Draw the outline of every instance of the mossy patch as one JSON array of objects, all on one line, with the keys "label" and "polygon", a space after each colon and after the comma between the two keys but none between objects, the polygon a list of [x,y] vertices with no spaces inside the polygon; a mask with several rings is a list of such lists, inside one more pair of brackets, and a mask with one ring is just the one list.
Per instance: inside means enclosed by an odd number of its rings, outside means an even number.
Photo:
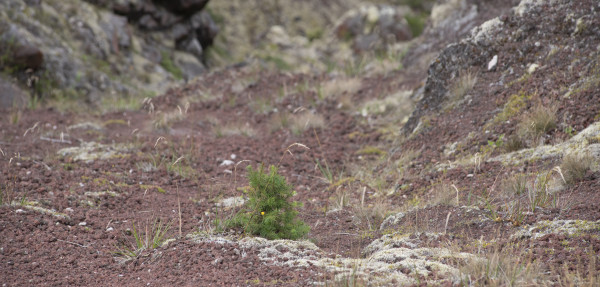
[{"label": "mossy patch", "polygon": [[356,151],[357,156],[358,155],[371,155],[384,156],[388,153],[379,148],[371,146],[368,146]]},{"label": "mossy patch", "polygon": [[515,116],[525,108],[527,107],[527,101],[531,99],[532,96],[524,93],[518,93],[520,94],[515,94],[510,97],[504,106],[503,110],[494,118],[493,122],[498,123],[506,121],[510,119]]},{"label": "mossy patch", "polygon": [[147,185],[141,184],[139,185],[142,190],[149,191],[155,191],[161,193],[166,193],[166,190],[160,187],[161,186],[153,185]]}]

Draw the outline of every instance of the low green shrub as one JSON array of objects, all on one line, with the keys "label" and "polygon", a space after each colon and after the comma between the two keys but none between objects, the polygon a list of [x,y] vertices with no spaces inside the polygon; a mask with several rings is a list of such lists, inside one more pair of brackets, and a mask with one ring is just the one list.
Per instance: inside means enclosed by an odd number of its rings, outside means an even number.
[{"label": "low green shrub", "polygon": [[292,186],[287,183],[284,177],[278,174],[276,166],[270,166],[270,172],[266,172],[263,164],[256,170],[248,166],[248,176],[250,188],[246,191],[249,198],[244,207],[231,219],[227,221],[226,225],[231,228],[234,227],[242,227],[246,233],[260,236],[269,239],[296,239],[300,238],[309,232],[310,227],[296,217],[298,213],[297,209],[300,205],[300,203],[289,201],[294,194]]}]

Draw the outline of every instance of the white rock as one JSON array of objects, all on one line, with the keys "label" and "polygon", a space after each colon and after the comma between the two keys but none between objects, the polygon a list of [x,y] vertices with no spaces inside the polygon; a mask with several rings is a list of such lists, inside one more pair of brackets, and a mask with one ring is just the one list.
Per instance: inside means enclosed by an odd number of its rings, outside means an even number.
[{"label": "white rock", "polygon": [[81,222],[77,225],[81,226],[85,226],[88,224],[85,222]]},{"label": "white rock", "polygon": [[231,160],[225,160],[218,166],[227,166],[232,165],[235,163]]},{"label": "white rock", "polygon": [[497,64],[498,60],[498,56],[496,55],[494,55],[492,59],[488,64],[488,71],[494,69]]},{"label": "white rock", "polygon": [[530,75],[531,74],[540,66],[537,64],[532,64],[530,65],[529,66],[527,71]]}]

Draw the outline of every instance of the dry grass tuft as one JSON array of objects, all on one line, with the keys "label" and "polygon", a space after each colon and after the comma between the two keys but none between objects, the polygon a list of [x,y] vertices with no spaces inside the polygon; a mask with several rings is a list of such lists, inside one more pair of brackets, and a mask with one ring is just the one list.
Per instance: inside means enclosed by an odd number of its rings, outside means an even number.
[{"label": "dry grass tuft", "polygon": [[440,183],[433,186],[429,192],[430,196],[431,196],[426,205],[436,206],[437,205],[447,205],[454,206],[459,205],[459,191],[454,184],[448,184]]},{"label": "dry grass tuft", "polygon": [[239,123],[235,122],[233,123],[229,123],[223,126],[218,125],[214,127],[214,132],[217,137],[230,136],[240,135],[251,138],[256,136],[257,132],[253,127],[251,127],[249,123]]},{"label": "dry grass tuft", "polygon": [[347,189],[343,188],[339,185],[332,197],[330,197],[329,202],[329,206],[332,207],[332,210],[342,210],[349,205],[350,198],[350,194],[348,193]]},{"label": "dry grass tuft", "polygon": [[504,250],[497,250],[492,253],[486,254],[484,259],[480,260],[475,260],[466,265],[461,268],[461,285],[468,286],[543,286],[551,282],[539,262],[530,260],[519,251],[506,249]]},{"label": "dry grass tuft", "polygon": [[524,195],[527,191],[527,176],[522,174],[518,174],[503,181],[502,187],[502,191],[509,197],[518,196]]},{"label": "dry grass tuft", "polygon": [[553,105],[545,106],[540,104],[535,107],[523,117],[517,128],[517,132],[520,138],[524,140],[528,140],[535,143],[546,133],[556,128],[557,124],[557,109]]},{"label": "dry grass tuft", "polygon": [[306,130],[314,128],[323,128],[325,125],[325,120],[323,116],[309,112],[303,112],[299,114],[292,115],[290,125],[291,130],[293,134],[298,135],[302,134]]},{"label": "dry grass tuft", "polygon": [[325,82],[322,86],[320,90],[320,95],[321,93],[323,99],[330,98],[337,98],[345,93],[349,94],[353,94],[361,88],[362,84],[360,78],[350,78],[346,79],[335,79]]},{"label": "dry grass tuft", "polygon": [[362,223],[366,223],[368,229],[371,230],[378,229],[382,223],[389,214],[393,213],[393,209],[391,205],[387,202],[385,196],[381,196],[375,199],[375,201],[369,204],[365,204],[365,199],[366,187],[362,190],[360,202],[356,204],[353,210],[357,219]]},{"label": "dry grass tuft", "polygon": [[594,162],[593,158],[587,154],[569,154],[564,157],[561,164],[560,168],[564,176],[564,179],[567,185],[573,185],[577,183],[583,179],[588,171],[591,169]]},{"label": "dry grass tuft", "polygon": [[274,113],[269,120],[267,124],[270,132],[275,132],[279,130],[284,129],[289,127],[291,123],[290,115],[288,113],[284,112],[279,112],[281,113]]},{"label": "dry grass tuft", "polygon": [[185,115],[181,112],[177,110],[177,111],[172,112],[168,113],[164,113],[160,112],[156,113],[154,118],[152,122],[153,128],[157,130],[167,131],[171,128],[174,123],[181,121],[185,118]]},{"label": "dry grass tuft", "polygon": [[520,150],[526,147],[524,142],[517,136],[510,136],[505,142],[503,147],[506,152],[512,152]]},{"label": "dry grass tuft", "polygon": [[473,88],[477,81],[477,77],[475,73],[471,71],[463,71],[452,85],[450,89],[450,107],[453,107],[459,104],[464,100],[466,96]]}]

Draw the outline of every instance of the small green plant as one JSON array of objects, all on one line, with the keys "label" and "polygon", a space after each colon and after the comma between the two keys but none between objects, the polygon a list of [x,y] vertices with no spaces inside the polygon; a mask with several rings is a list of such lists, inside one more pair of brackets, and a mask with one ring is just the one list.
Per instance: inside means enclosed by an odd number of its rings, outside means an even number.
[{"label": "small green plant", "polygon": [[292,186],[287,183],[284,177],[278,174],[276,166],[270,166],[270,172],[266,173],[263,163],[256,171],[252,166],[248,166],[248,176],[250,188],[245,191],[249,198],[243,209],[238,212],[232,219],[227,221],[226,225],[229,227],[243,227],[246,233],[257,235],[269,239],[296,239],[300,238],[310,231],[310,227],[300,220],[296,219],[298,213],[297,208],[300,204],[296,202],[289,202],[294,193]]},{"label": "small green plant", "polygon": [[558,194],[549,191],[551,178],[551,172],[548,172],[544,174],[538,174],[527,190],[527,196],[529,201],[531,212],[535,212],[536,208],[542,207],[543,208],[548,206],[557,207]]},{"label": "small green plant", "polygon": [[572,126],[568,126],[564,129],[564,133],[568,135],[569,137],[573,137],[576,133],[576,131]]},{"label": "small green plant", "polygon": [[484,146],[480,147],[480,152],[482,153],[483,157],[485,157],[492,154],[496,149],[502,147],[504,144],[504,134],[503,134],[499,136],[499,137],[496,141],[488,140],[487,142],[487,146]]},{"label": "small green plant", "polygon": [[317,158],[316,160],[316,165],[321,173],[324,179],[326,179],[327,183],[332,184],[334,183],[334,178],[333,173],[332,173],[326,160],[322,161],[324,162],[324,165],[321,165],[319,160]]},{"label": "small green plant", "polygon": [[163,51],[161,53],[161,57],[160,64],[163,68],[174,76],[174,78],[179,80],[183,78],[183,73],[181,69],[177,66],[175,64],[167,52]]},{"label": "small green plant", "polygon": [[172,225],[172,220],[165,224],[161,219],[155,220],[150,228],[147,224],[145,230],[138,230],[136,227],[135,222],[132,223],[132,228],[125,233],[128,235],[133,236],[134,242],[129,245],[124,243],[118,250],[114,252],[115,255],[129,259],[131,258],[135,258],[145,250],[158,248],[167,240],[166,236]]},{"label": "small green plant", "polygon": [[513,201],[512,201],[505,206],[508,216],[507,220],[511,222],[514,226],[518,226],[522,225],[525,218],[525,210],[521,207],[521,203],[518,199]]},{"label": "small green plant", "polygon": [[407,14],[405,18],[411,31],[413,38],[420,36],[424,29],[425,25],[425,21],[427,17],[419,15]]},{"label": "small green plant", "polygon": [[346,75],[346,76],[351,77],[356,77],[362,75],[364,72],[366,64],[367,61],[366,61],[365,57],[361,57],[357,58],[353,58],[344,62],[344,66],[343,68]]}]

